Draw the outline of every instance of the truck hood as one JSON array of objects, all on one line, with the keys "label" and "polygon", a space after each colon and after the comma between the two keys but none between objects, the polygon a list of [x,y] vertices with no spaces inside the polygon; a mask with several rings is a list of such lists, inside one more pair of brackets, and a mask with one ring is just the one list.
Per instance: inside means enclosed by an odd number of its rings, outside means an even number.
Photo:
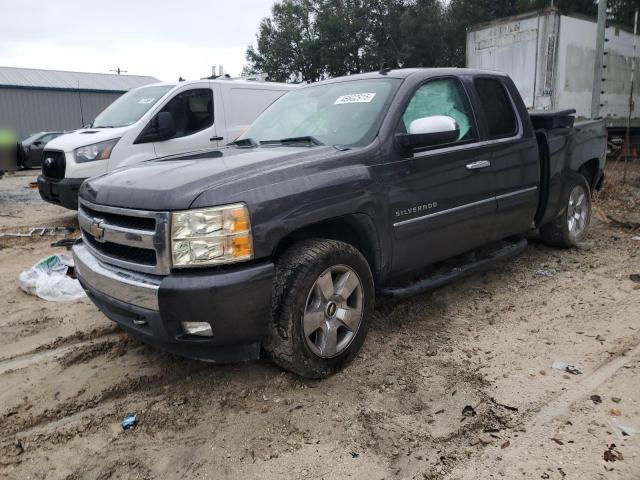
[{"label": "truck hood", "polygon": [[278,183],[284,180],[283,170],[291,167],[304,168],[308,164],[341,154],[334,147],[260,147],[247,149],[234,147],[228,147],[150,161],[95,177],[84,182],[80,191],[80,197],[96,204],[144,210],[171,211],[188,209],[201,194],[208,191],[225,188],[233,193],[233,199],[222,200],[223,204],[240,200],[236,197],[244,191],[269,183]]},{"label": "truck hood", "polygon": [[115,138],[121,137],[130,127],[119,127],[115,128],[82,129],[62,135],[48,142],[46,146],[46,150],[58,150],[66,152],[70,152],[77,148]]}]

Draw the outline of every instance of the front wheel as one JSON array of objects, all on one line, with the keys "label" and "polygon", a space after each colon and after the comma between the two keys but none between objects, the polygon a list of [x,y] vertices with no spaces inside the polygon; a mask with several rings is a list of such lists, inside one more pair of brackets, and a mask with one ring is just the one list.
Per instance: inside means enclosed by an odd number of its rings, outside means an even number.
[{"label": "front wheel", "polygon": [[560,215],[556,219],[540,228],[541,238],[548,245],[560,248],[569,248],[575,246],[586,237],[591,220],[592,212],[591,191],[588,183],[584,176],[572,172],[567,191],[563,198],[564,207]]},{"label": "front wheel", "polygon": [[301,242],[283,253],[276,262],[276,274],[272,299],[272,319],[270,331],[264,347],[271,359],[281,367],[308,378],[324,378],[340,370],[352,360],[364,342],[374,303],[374,284],[370,268],[366,260],[356,248],[340,241],[319,239]]}]

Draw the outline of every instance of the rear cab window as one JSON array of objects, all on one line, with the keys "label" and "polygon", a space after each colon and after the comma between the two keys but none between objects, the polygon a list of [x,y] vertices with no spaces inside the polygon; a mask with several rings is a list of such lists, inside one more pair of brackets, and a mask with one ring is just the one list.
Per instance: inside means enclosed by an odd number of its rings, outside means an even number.
[{"label": "rear cab window", "polygon": [[510,137],[516,135],[518,131],[518,123],[514,108],[510,98],[502,82],[496,78],[484,77],[480,77],[473,80],[484,115],[488,132],[488,137],[491,139]]}]

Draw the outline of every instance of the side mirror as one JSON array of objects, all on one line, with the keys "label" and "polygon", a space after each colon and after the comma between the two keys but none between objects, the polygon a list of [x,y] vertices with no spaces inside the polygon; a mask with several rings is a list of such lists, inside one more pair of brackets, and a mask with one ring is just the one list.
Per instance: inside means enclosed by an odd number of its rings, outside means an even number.
[{"label": "side mirror", "polygon": [[170,112],[159,112],[156,118],[156,126],[157,136],[159,140],[167,140],[174,137],[176,135],[177,131],[176,125],[173,117]]},{"label": "side mirror", "polygon": [[408,133],[396,134],[396,138],[403,148],[410,150],[450,143],[455,141],[459,138],[460,131],[456,121],[451,117],[442,115],[419,118],[411,122],[408,129]]}]

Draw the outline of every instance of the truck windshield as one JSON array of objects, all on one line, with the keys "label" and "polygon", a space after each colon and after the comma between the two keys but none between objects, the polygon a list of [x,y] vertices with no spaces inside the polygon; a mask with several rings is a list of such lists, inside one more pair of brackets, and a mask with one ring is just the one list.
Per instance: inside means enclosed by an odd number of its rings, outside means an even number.
[{"label": "truck windshield", "polygon": [[345,146],[365,143],[372,140],[380,117],[400,82],[399,79],[386,78],[380,79],[355,80],[311,86],[292,91],[283,96],[262,113],[245,133],[235,143],[242,141],[267,145],[277,144],[280,140],[282,145],[300,145],[302,139],[311,139],[310,144],[338,145]]},{"label": "truck windshield", "polygon": [[159,86],[154,86],[138,88],[127,92],[116,100],[97,116],[92,125],[92,128],[108,128],[128,126],[136,122],[165,94],[176,85],[161,85]]}]

